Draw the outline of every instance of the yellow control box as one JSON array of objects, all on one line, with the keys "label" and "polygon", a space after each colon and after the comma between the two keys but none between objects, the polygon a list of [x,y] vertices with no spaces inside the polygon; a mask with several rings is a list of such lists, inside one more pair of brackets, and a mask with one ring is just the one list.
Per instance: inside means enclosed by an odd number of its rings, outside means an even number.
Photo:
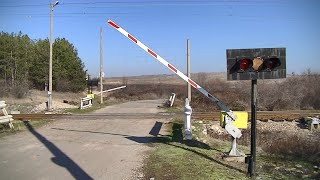
[{"label": "yellow control box", "polygon": [[87,94],[87,98],[88,97],[94,98],[94,94]]},{"label": "yellow control box", "polygon": [[[237,128],[242,129],[247,129],[248,125],[248,112],[242,111],[233,111],[233,112],[237,117],[237,118],[233,123]],[[226,112],[225,111],[221,111],[220,114],[220,123],[221,127],[224,127],[225,125],[224,118],[226,114]]]}]

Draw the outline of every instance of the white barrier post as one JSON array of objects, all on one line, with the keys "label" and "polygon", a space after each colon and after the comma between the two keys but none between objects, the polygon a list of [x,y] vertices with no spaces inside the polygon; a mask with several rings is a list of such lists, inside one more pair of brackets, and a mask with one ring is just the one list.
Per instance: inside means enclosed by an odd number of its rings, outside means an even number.
[{"label": "white barrier post", "polygon": [[176,94],[174,93],[173,92],[170,98],[170,107],[172,107],[175,99]]},{"label": "white barrier post", "polygon": [[192,140],[192,136],[191,121],[192,108],[191,107],[189,104],[189,101],[187,97],[185,100],[184,117],[184,124],[185,134],[184,139],[187,140]]}]

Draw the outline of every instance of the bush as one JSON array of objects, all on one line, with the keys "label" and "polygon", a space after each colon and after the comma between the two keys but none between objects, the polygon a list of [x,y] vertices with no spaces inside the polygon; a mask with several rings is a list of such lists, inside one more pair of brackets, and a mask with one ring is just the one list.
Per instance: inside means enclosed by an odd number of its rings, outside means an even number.
[{"label": "bush", "polygon": [[[320,162],[320,144],[317,142],[320,137],[320,131],[313,132],[312,136],[301,133],[291,133],[283,131],[274,131],[257,129],[256,138],[256,143],[258,147],[261,147],[264,152],[285,157],[293,157],[305,159],[314,163]],[[251,141],[250,137],[250,128],[242,131],[242,137],[236,141],[240,145],[249,146]],[[209,129],[208,134],[212,137],[216,139],[225,140],[231,141],[231,136],[226,133],[219,134],[217,131]]]},{"label": "bush", "polygon": [[293,134],[289,135],[282,132],[277,132],[279,133],[270,133],[270,134],[266,143],[261,144],[262,149],[266,152],[279,155],[286,157],[286,156],[290,156],[307,159],[307,160],[315,162],[319,162],[320,160],[320,145],[317,140],[313,139],[312,137],[308,137],[304,135],[300,134]]},{"label": "bush", "polygon": [[5,87],[4,83],[0,83],[0,97],[4,97],[8,95],[8,89]]},{"label": "bush", "polygon": [[72,83],[68,81],[64,80],[58,79],[56,83],[55,84],[55,90],[58,91],[63,92],[67,92],[71,91],[72,87]]},{"label": "bush", "polygon": [[11,91],[10,91],[12,95],[16,98],[21,99],[27,96],[28,92],[29,92],[29,88],[27,83],[19,83],[19,84],[11,88]]}]

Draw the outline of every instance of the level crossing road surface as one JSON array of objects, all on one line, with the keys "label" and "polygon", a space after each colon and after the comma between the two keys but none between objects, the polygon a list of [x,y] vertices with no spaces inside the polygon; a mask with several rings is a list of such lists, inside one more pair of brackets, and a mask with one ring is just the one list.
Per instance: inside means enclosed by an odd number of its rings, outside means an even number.
[{"label": "level crossing road surface", "polygon": [[[162,122],[169,118],[157,116],[153,117],[149,114],[159,114],[162,110],[157,107],[162,104],[164,100],[145,100],[141,101],[135,101],[107,107],[93,112],[100,118],[93,118],[96,116],[86,116],[68,119],[67,116],[57,120],[41,128],[34,129],[26,122],[28,130],[24,132],[0,138],[0,179],[22,179],[26,180],[47,179],[108,179],[112,180],[135,179],[137,175],[136,170],[142,167],[143,161],[145,154],[152,148],[146,144],[152,143],[162,127]],[[100,117],[105,113],[109,114],[104,118]],[[133,118],[125,114],[135,114]],[[118,114],[114,118],[112,113]],[[120,116],[119,114],[124,114],[124,117]],[[148,117],[143,115],[148,113]]]}]

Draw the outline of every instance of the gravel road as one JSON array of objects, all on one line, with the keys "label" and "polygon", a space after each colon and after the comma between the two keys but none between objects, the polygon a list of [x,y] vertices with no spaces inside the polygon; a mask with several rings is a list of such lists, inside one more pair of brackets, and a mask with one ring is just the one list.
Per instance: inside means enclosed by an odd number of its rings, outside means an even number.
[{"label": "gravel road", "polygon": [[146,100],[126,103],[107,107],[99,110],[93,113],[100,114],[107,113],[140,114],[140,118],[134,118],[117,116],[113,117],[109,115],[105,119],[101,117],[97,119],[85,116],[78,119],[61,119],[43,127],[34,129],[27,124],[29,131],[19,133],[15,135],[4,137],[0,139],[0,179],[22,179],[26,180],[43,179],[106,179],[110,180],[137,179],[135,170],[141,167],[145,153],[152,148],[145,144],[154,141],[154,136],[159,132],[164,118],[156,118],[144,117],[144,114],[157,113],[162,111],[156,107],[161,104],[164,100]]}]

